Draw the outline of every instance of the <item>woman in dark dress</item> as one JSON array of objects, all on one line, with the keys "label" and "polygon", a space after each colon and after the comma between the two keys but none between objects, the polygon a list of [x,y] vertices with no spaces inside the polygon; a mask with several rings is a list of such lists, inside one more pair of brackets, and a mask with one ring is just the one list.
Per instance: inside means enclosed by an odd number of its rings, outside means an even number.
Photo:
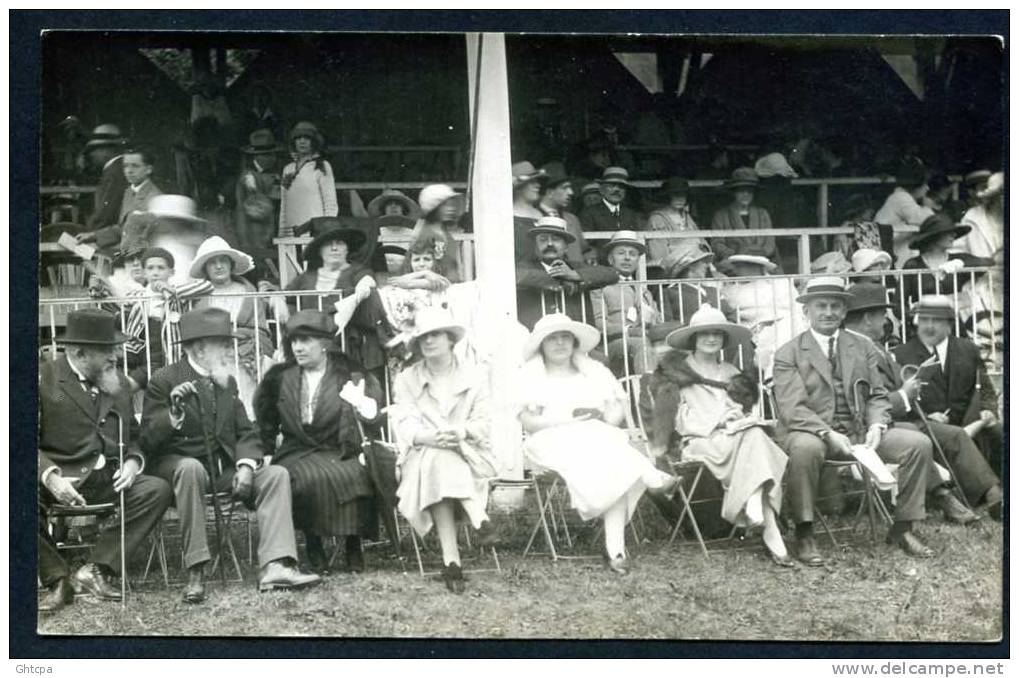
[{"label": "woman in dark dress", "polygon": [[[374,537],[378,529],[370,475],[359,460],[360,436],[355,418],[369,425],[377,421],[382,394],[378,382],[341,354],[335,342],[336,328],[329,315],[308,309],[297,313],[287,321],[284,345],[286,361],[269,369],[255,394],[255,410],[262,441],[274,464],[284,466],[289,471],[292,488],[294,527],[305,532],[309,564],[317,571],[325,571],[328,563],[322,541],[323,536],[344,537],[348,569],[362,571],[361,537]],[[278,436],[282,432],[282,441],[277,445]]]}]

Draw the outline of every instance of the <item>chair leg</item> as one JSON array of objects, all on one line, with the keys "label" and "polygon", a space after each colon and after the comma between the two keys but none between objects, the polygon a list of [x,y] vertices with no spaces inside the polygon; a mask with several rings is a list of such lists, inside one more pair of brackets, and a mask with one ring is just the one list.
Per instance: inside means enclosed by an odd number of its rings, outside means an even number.
[{"label": "chair leg", "polygon": [[822,513],[819,511],[815,514],[831,542],[834,548],[838,548],[839,544],[835,538],[833,533],[829,526],[827,521]]}]

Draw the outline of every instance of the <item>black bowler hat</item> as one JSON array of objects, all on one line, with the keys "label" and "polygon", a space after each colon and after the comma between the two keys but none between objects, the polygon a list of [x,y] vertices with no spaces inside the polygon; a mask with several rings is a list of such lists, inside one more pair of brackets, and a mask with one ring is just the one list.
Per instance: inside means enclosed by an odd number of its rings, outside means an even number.
[{"label": "black bowler hat", "polygon": [[303,310],[294,314],[286,323],[286,331],[289,338],[297,336],[314,336],[333,339],[338,331],[334,322],[329,314],[315,310]]},{"label": "black bowler hat", "polygon": [[887,298],[886,288],[878,284],[872,283],[857,283],[848,288],[849,295],[847,311],[849,312],[883,308],[895,308],[892,304],[888,303]]},{"label": "black bowler hat", "polygon": [[234,332],[229,312],[223,309],[210,307],[190,311],[182,315],[179,323],[180,337],[178,344],[204,338],[243,338]]},{"label": "black bowler hat", "polygon": [[57,339],[57,343],[105,346],[117,345],[126,342],[129,338],[119,331],[116,326],[117,316],[94,308],[70,312],[67,317],[67,325],[65,333]]}]

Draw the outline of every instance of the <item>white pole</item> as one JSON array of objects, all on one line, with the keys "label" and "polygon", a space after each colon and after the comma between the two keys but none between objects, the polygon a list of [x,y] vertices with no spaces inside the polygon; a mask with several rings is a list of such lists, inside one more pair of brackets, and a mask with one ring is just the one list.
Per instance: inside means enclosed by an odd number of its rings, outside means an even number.
[{"label": "white pole", "polygon": [[466,37],[470,111],[470,120],[477,120],[471,191],[471,205],[475,235],[477,279],[481,300],[479,331],[485,335],[482,345],[493,348],[491,359],[491,437],[494,453],[501,463],[503,477],[522,478],[521,427],[512,409],[515,374],[519,367],[519,352],[510,338],[521,335],[516,318],[516,299],[512,203],[511,157],[507,68],[504,35],[500,33],[468,33]]}]

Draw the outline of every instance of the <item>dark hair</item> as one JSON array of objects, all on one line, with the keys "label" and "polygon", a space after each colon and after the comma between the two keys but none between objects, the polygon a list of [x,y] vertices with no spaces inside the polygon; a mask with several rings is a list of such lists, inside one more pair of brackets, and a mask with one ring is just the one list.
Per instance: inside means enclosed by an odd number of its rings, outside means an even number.
[{"label": "dark hair", "polygon": [[722,330],[716,330],[705,330],[692,333],[687,342],[687,348],[692,351],[696,349],[696,339],[699,334],[710,332],[722,334],[723,340],[722,348],[723,350],[728,347],[730,340],[730,334]]},{"label": "dark hair", "polygon": [[121,154],[125,156],[131,154],[140,155],[144,164],[152,167],[155,163],[155,155],[151,148],[139,146],[135,146],[129,148]]},{"label": "dark hair", "polygon": [[141,259],[143,267],[149,258],[160,258],[164,259],[170,268],[174,268],[175,262],[173,255],[170,252],[163,248],[157,247],[147,248],[142,254]]}]

